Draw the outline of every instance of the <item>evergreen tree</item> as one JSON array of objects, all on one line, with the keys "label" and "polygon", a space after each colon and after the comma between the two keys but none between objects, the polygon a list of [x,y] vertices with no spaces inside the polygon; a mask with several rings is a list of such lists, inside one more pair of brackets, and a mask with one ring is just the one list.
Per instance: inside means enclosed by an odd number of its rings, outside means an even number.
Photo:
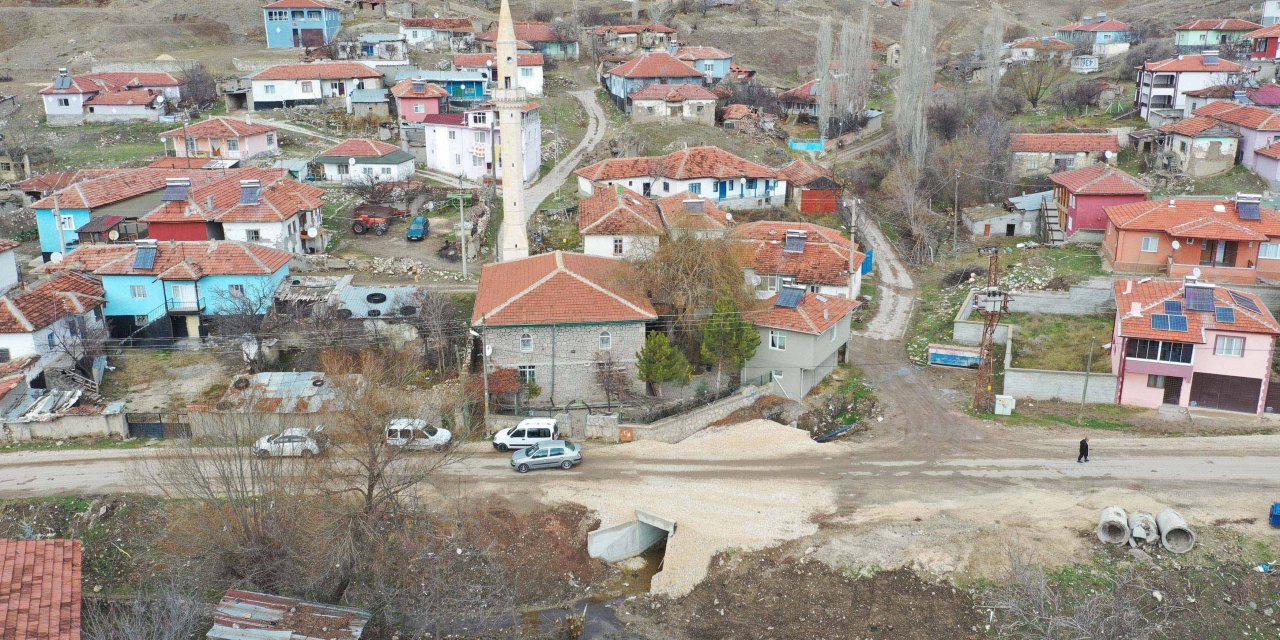
[{"label": "evergreen tree", "polygon": [[705,322],[701,346],[701,354],[704,361],[714,363],[717,369],[716,390],[720,389],[722,372],[727,367],[732,371],[739,371],[755,354],[760,341],[759,335],[755,328],[741,316],[732,299],[722,298],[716,302],[711,317]]},{"label": "evergreen tree", "polygon": [[675,382],[687,384],[691,376],[691,367],[683,354],[671,344],[665,334],[657,332],[650,332],[644,345],[638,355],[638,377],[645,382],[651,395],[660,396],[660,384],[667,382]]}]

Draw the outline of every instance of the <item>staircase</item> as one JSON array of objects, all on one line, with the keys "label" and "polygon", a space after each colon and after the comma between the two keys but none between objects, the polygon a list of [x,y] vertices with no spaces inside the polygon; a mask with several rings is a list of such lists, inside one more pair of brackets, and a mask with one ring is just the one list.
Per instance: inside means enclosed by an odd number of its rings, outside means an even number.
[{"label": "staircase", "polygon": [[100,400],[99,385],[83,375],[73,367],[64,367],[66,368],[46,369],[46,376],[51,378],[50,383],[50,388],[81,391],[81,397],[91,402],[96,402]]},{"label": "staircase", "polygon": [[1061,227],[1058,214],[1058,209],[1056,206],[1042,209],[1041,224],[1041,233],[1043,241],[1048,245],[1054,247],[1059,246],[1065,243],[1065,234]]}]

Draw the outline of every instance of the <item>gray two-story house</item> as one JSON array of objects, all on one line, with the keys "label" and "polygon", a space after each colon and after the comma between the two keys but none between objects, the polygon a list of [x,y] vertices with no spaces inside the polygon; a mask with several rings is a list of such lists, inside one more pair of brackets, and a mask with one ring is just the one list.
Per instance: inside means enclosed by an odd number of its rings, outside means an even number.
[{"label": "gray two-story house", "polygon": [[763,302],[761,308],[747,312],[745,316],[759,331],[760,343],[754,356],[744,367],[743,379],[752,379],[767,375],[771,380],[772,392],[794,400],[800,400],[839,365],[848,360],[847,345],[851,336],[851,315],[862,303],[847,298],[808,292],[803,288],[786,286],[778,293]]},{"label": "gray two-story house", "polygon": [[535,383],[541,391],[531,404],[563,406],[578,400],[591,403],[607,400],[596,373],[601,363],[610,362],[623,373],[631,392],[644,393],[644,385],[636,377],[637,354],[645,343],[646,323],[657,319],[656,312],[643,293],[629,288],[631,264],[619,259],[556,251],[514,261],[485,265],[479,284],[471,324],[480,331],[491,372],[499,368],[516,369],[523,384]]}]

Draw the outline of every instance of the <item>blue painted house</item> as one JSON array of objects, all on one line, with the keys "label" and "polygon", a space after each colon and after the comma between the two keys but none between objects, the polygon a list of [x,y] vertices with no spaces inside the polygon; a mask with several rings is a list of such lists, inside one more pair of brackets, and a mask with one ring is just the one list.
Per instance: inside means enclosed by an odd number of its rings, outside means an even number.
[{"label": "blue painted house", "polygon": [[486,90],[488,79],[485,73],[462,71],[443,71],[411,68],[398,71],[394,76],[395,84],[405,80],[422,80],[428,83],[434,84],[448,91],[451,101],[478,101],[487,99]]},{"label": "blue painted house", "polygon": [[189,170],[140,168],[121,170],[77,183],[36,201],[32,206],[35,213],[42,256],[47,263],[56,253],[64,255],[77,247],[83,234],[87,239],[101,241],[131,240],[146,237],[146,226],[137,219],[160,206],[167,179],[186,178],[196,185],[217,178],[217,173],[199,169]]},{"label": "blue painted house", "polygon": [[1127,51],[1130,45],[1135,39],[1135,35],[1130,25],[1119,20],[1109,19],[1105,13],[1099,13],[1097,17],[1085,16],[1080,21],[1058,28],[1055,32],[1054,37],[1082,48],[1087,47],[1093,55],[1107,57]]},{"label": "blue painted house", "polygon": [[631,113],[631,95],[647,86],[655,84],[703,84],[704,74],[689,64],[680,60],[665,51],[643,54],[611,69],[606,73],[604,79],[605,87],[614,103],[623,111]]},{"label": "blue painted house", "polygon": [[703,73],[706,82],[710,84],[719,83],[729,75],[733,59],[733,55],[716,48],[707,46],[682,46],[677,49],[674,54],[677,59],[687,63]]},{"label": "blue painted house", "polygon": [[104,312],[111,337],[143,344],[167,344],[177,339],[208,336],[210,322],[218,316],[248,313],[260,314],[269,309],[276,289],[288,275],[292,254],[256,244],[226,241],[172,242],[139,241],[135,243],[89,244],[75,250],[59,263],[47,265],[48,270],[68,270],[92,275],[102,280],[106,301]]},{"label": "blue painted house", "polygon": [[341,16],[338,8],[316,0],[279,0],[263,7],[264,24],[268,48],[287,48],[318,47],[330,44],[341,27]]}]

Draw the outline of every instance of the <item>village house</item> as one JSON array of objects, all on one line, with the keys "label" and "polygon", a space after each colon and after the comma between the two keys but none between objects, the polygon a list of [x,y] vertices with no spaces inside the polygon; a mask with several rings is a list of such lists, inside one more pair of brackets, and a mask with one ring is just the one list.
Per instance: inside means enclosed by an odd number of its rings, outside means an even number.
[{"label": "village house", "polygon": [[405,18],[400,21],[400,33],[405,35],[409,45],[431,50],[461,51],[465,49],[474,41],[475,29],[470,18],[436,18]]},{"label": "village house", "polygon": [[711,199],[720,207],[728,209],[754,209],[785,204],[787,185],[785,178],[778,171],[736,156],[717,147],[705,146],[686,149],[661,156],[606,159],[577,170],[579,193],[588,196],[592,194],[597,183],[626,186],[648,197],[662,197],[687,191]]},{"label": "village house", "polygon": [[1179,54],[1196,53],[1211,49],[1225,52],[1234,50],[1237,45],[1244,43],[1251,48],[1252,42],[1248,34],[1262,28],[1262,25],[1250,21],[1233,18],[1225,19],[1198,19],[1174,28],[1174,44]]},{"label": "village house", "polygon": [[1222,101],[1234,102],[1237,98],[1237,88],[1230,85],[1223,84],[1195,90],[1184,92],[1185,100],[1184,110],[1188,114],[1192,114],[1198,109],[1212,103]]},{"label": "village house", "polygon": [[1099,57],[1091,54],[1080,54],[1071,57],[1070,68],[1070,72],[1083,75],[1096,72],[1100,70],[1099,63]]},{"label": "village house", "polygon": [[788,286],[800,287],[814,293],[853,299],[859,295],[862,281],[862,266],[866,256],[855,247],[849,239],[833,229],[812,223],[773,221],[757,221],[734,226],[729,236],[739,243],[739,253],[747,282],[756,292],[758,298],[769,298]]},{"label": "village house", "polygon": [[[524,88],[528,96],[542,96],[544,88],[544,72],[545,56],[540,53],[524,53],[517,55],[518,74],[516,80],[517,86]],[[496,53],[460,53],[453,56],[453,66],[456,71],[481,73],[488,77],[490,88],[497,85]],[[491,90],[485,93],[491,94]]]},{"label": "village house", "polygon": [[725,107],[721,115],[722,125],[726,129],[750,133],[758,130],[762,119],[753,107],[743,104],[730,104]]},{"label": "village house", "polygon": [[579,231],[583,241],[583,253],[588,255],[632,259],[646,258],[656,252],[661,238],[665,232],[662,218],[658,208],[650,199],[622,186],[601,186],[590,196],[580,201],[578,212]]},{"label": "village house", "polygon": [[1077,240],[1100,242],[1108,224],[1105,208],[1110,206],[1145,201],[1151,191],[1148,186],[1133,176],[1115,167],[1100,163],[1050,175],[1049,179],[1054,183],[1054,198],[1057,210],[1057,217],[1067,239],[1083,233]]},{"label": "village house", "polygon": [[359,640],[372,617],[370,612],[354,608],[301,600],[293,598],[234,589],[226,591],[213,611],[213,626],[206,637],[210,640],[246,640],[250,638],[275,636],[281,640],[326,637],[344,640]]},{"label": "village house", "polygon": [[396,146],[380,141],[352,138],[322,152],[314,159],[314,163],[323,167],[323,176],[325,180],[333,182],[349,182],[358,180],[371,181],[397,181],[411,179],[415,171],[415,160],[414,156]]},{"label": "village house", "polygon": [[259,300],[269,300],[287,274],[294,254],[255,244],[225,241],[181,242],[140,241],[135,243],[95,244],[81,246],[60,262],[44,265],[49,272],[68,271],[92,275],[101,280],[106,304],[103,310],[110,337],[148,344],[167,344],[176,339],[204,337],[209,333],[209,323],[221,315],[265,311],[270,305],[258,305]]},{"label": "village house", "polygon": [[[575,37],[559,34],[551,24],[534,21],[514,21],[515,36],[520,42],[527,43],[531,51],[543,54],[553,60],[579,60],[579,44]],[[488,49],[495,49],[497,39],[497,28],[476,36],[475,39]]]},{"label": "village house", "polygon": [[481,333],[490,371],[499,368],[516,369],[521,384],[536,384],[542,392],[531,402],[562,406],[570,401],[601,402],[607,398],[596,379],[597,363],[607,359],[622,372],[631,393],[644,393],[644,386],[636,376],[637,355],[645,343],[646,323],[658,320],[656,311],[642,292],[631,290],[626,283],[635,279],[631,265],[624,260],[556,251],[513,261],[485,265],[479,283],[471,322]]},{"label": "village house", "polygon": [[1252,45],[1249,57],[1253,60],[1262,61],[1273,61],[1280,60],[1280,24],[1272,24],[1248,33],[1243,36],[1250,40]]},{"label": "village house", "polygon": [[84,364],[73,360],[80,351],[75,345],[81,339],[103,334],[104,321],[102,308],[105,302],[103,285],[94,278],[75,273],[62,273],[44,280],[25,291],[13,292],[0,298],[0,364],[32,356],[33,362],[25,367],[28,381],[35,387],[46,388],[45,373],[51,378],[58,377],[53,369],[73,369]]},{"label": "village house", "polygon": [[756,71],[752,69],[736,63],[731,63],[729,69],[729,74],[728,78],[734,82],[740,84],[748,83],[753,81],[756,75]]},{"label": "village house", "polygon": [[688,192],[684,192],[657,199],[658,209],[668,233],[674,237],[690,236],[702,239],[724,238],[733,224],[732,215],[717,206],[713,201]]},{"label": "village house", "polygon": [[64,68],[59,70],[52,84],[40,91],[47,124],[56,126],[73,125],[85,122],[107,122],[137,120],[156,121],[167,112],[167,105],[179,102],[182,98],[186,81],[167,72],[118,72],[72,75]]},{"label": "village house", "polygon": [[409,47],[405,36],[400,33],[363,33],[353,39],[337,39],[332,45],[334,59],[343,60],[359,61],[374,68],[382,66],[399,66],[407,64]]},{"label": "village house", "polygon": [[592,32],[593,42],[599,51],[620,55],[629,55],[640,52],[666,51],[669,45],[675,41],[677,30],[662,24],[634,24],[630,25],[607,25],[595,27]]},{"label": "village house", "polygon": [[390,119],[391,115],[391,95],[387,89],[379,88],[375,89],[358,89],[347,93],[344,100],[347,113],[358,118],[372,118],[380,121]]},{"label": "village house", "polygon": [[1253,170],[1268,183],[1271,189],[1280,189],[1280,142],[1276,142],[1254,150]]},{"label": "village house", "polygon": [[686,63],[703,73],[705,83],[715,85],[729,76],[733,55],[717,48],[708,46],[693,46],[685,45],[677,48],[673,45],[674,55],[677,59]]},{"label": "village house", "polygon": [[281,65],[270,67],[250,77],[250,97],[247,109],[260,110],[292,107],[300,105],[320,104],[330,99],[342,99],[350,90],[382,88],[382,74],[363,64],[355,62],[317,62]]},{"label": "village house", "polygon": [[1058,59],[1064,66],[1069,64],[1075,47],[1070,43],[1053,37],[1027,37],[1014,42],[1008,47],[1009,61],[1013,64],[1044,59]]},{"label": "village house", "polygon": [[[994,235],[1007,237],[1022,236],[1042,236],[1042,224],[1054,203],[1054,191],[1043,191],[1011,197],[1000,203],[992,203],[965,208],[961,212],[961,223],[976,237],[990,237]],[[1059,235],[1055,237],[1043,237],[1045,241],[1056,244],[1061,242],[1065,237]],[[1047,235],[1053,236],[1053,229],[1049,228]]]},{"label": "village house", "polygon": [[803,288],[784,286],[781,290],[763,301],[760,308],[746,312],[744,316],[759,332],[760,342],[753,357],[745,364],[742,376],[748,380],[767,375],[773,393],[794,400],[801,400],[839,365],[847,362],[852,313],[861,305],[860,301],[807,291]]},{"label": "village house", "polygon": [[818,105],[818,80],[814,79],[792,89],[785,91],[779,95],[779,105],[783,112],[790,115],[796,115],[816,117]]},{"label": "village house", "polygon": [[1146,62],[1138,70],[1134,105],[1140,116],[1153,126],[1159,126],[1188,116],[1186,92],[1202,89],[1221,84],[1238,84],[1251,77],[1251,72],[1237,63],[1222,59],[1216,51],[1207,51],[1202,54],[1189,54],[1155,62]]},{"label": "village house", "polygon": [[1260,205],[1261,195],[1238,194],[1230,198],[1178,197],[1107,207],[1108,226],[1102,249],[1104,257],[1115,271],[1131,273],[1162,273],[1175,278],[1196,274],[1211,282],[1253,284],[1262,278],[1269,281],[1280,279],[1280,213]]},{"label": "village house", "polygon": [[1109,57],[1126,53],[1136,36],[1129,25],[1121,21],[1108,18],[1105,13],[1099,13],[1096,17],[1084,16],[1080,21],[1058,28],[1053,37],[1068,42],[1077,47],[1087,48],[1094,56]]},{"label": "village house", "polygon": [[396,83],[391,89],[391,93],[395,101],[395,110],[401,122],[421,123],[425,116],[443,113],[447,110],[448,101],[450,96],[448,91],[436,84],[416,79],[407,79]]},{"label": "village house", "polygon": [[631,106],[631,118],[633,122],[648,122],[665,120],[684,121],[713,126],[715,122],[716,95],[701,85],[691,84],[651,84],[629,95]]},{"label": "village house", "polygon": [[6,595],[0,599],[0,636],[8,640],[81,640],[82,576],[83,566],[81,541],[72,539],[0,539],[0,592]]},{"label": "village house", "polygon": [[1273,82],[1268,82],[1255,87],[1245,87],[1243,90],[1245,95],[1243,100],[1239,101],[1254,105],[1268,108],[1274,110],[1280,109],[1280,85]]},{"label": "village house", "polygon": [[[475,105],[487,99],[486,93],[489,83],[489,75],[481,72],[443,71],[428,69],[409,68],[397,71],[394,78],[397,84],[407,80],[434,84],[448,92],[448,103],[462,107]],[[447,111],[443,106],[442,102],[441,112]]]},{"label": "village house", "polygon": [[842,204],[843,190],[835,181],[833,174],[829,169],[817,163],[800,158],[781,169],[781,173],[786,180],[789,188],[788,203],[801,212],[812,215],[822,215],[838,212]]},{"label": "village house", "polygon": [[20,173],[24,168],[21,158],[15,159],[10,154],[0,152],[0,186],[6,185],[11,182],[19,180],[21,176]]},{"label": "village house", "polygon": [[317,0],[279,0],[262,7],[267,48],[311,48],[324,46],[331,43],[341,27],[341,12],[339,8]]},{"label": "village house", "polygon": [[1234,167],[1240,135],[1235,128],[1220,123],[1215,119],[1203,116],[1196,116],[1159,127],[1159,131],[1164,134],[1159,155],[1160,166],[1166,170],[1178,171],[1186,175],[1197,178],[1205,177],[1229,171]]},{"label": "village house", "polygon": [[872,50],[876,54],[879,61],[884,63],[891,68],[901,68],[903,51],[901,43],[896,41],[890,42],[885,42],[876,37],[872,37]]},{"label": "village house", "polygon": [[1280,140],[1280,112],[1260,107],[1248,105],[1240,105],[1233,102],[1219,101],[1207,105],[1196,110],[1195,115],[1211,118],[1234,129],[1240,136],[1237,155],[1239,164],[1258,171],[1259,157],[1256,151]]},{"label": "village house", "polygon": [[1052,133],[1048,134],[1015,134],[1012,139],[1015,174],[1019,179],[1061,172],[1098,163],[1114,164],[1121,149],[1117,136],[1109,133],[1096,134],[1088,133]]},{"label": "village house", "polygon": [[10,290],[21,281],[16,250],[21,244],[12,240],[0,239],[0,293]]},{"label": "village house", "polygon": [[1111,350],[1112,370],[1119,376],[1116,401],[1122,405],[1156,408],[1165,405],[1261,414],[1270,410],[1272,360],[1280,324],[1255,294],[1196,281],[1122,279],[1113,282],[1116,312]]},{"label": "village house", "polygon": [[167,131],[159,135],[165,149],[165,155],[182,158],[193,157],[209,157],[241,160],[264,154],[274,154],[279,152],[277,128],[269,125],[219,116],[215,116],[203,121]]},{"label": "village house", "polygon": [[[442,113],[422,116],[412,123],[402,122],[401,133],[409,153],[432,170],[473,181],[497,180],[496,169],[502,143],[497,113],[490,104],[481,104],[475,108],[460,112]],[[526,103],[523,108],[523,121],[521,130],[524,162],[523,177],[527,182],[536,178],[541,164],[541,131],[540,108],[537,103]]]},{"label": "village house", "polygon": [[645,53],[608,70],[605,75],[605,84],[612,100],[618,108],[629,114],[632,110],[631,95],[650,85],[674,85],[685,84],[700,85],[703,81],[703,73],[686,63],[665,52]]}]

